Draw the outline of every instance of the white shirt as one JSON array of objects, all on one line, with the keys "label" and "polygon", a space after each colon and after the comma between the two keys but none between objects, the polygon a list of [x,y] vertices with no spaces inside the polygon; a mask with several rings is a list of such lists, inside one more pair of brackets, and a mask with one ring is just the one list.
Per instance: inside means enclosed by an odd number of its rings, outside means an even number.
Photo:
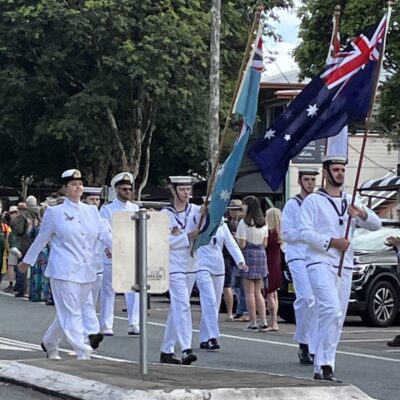
[{"label": "white shirt", "polygon": [[208,245],[201,246],[197,251],[197,261],[199,270],[207,270],[213,274],[218,275],[223,275],[225,272],[225,267],[223,255],[223,246],[225,245],[237,265],[245,261],[241,250],[232,235],[226,223],[224,223],[218,227],[217,232]]},{"label": "white shirt", "polygon": [[282,239],[285,243],[284,249],[286,262],[296,259],[304,259],[304,253],[307,245],[302,240],[302,236],[299,229],[300,210],[303,199],[297,198],[297,196],[288,200],[285,205],[282,212],[282,220],[281,235]]},{"label": "white shirt", "polygon": [[51,249],[45,275],[52,278],[79,283],[87,283],[94,282],[97,278],[96,274],[97,270],[95,252],[96,244],[100,239],[106,247],[111,247],[111,232],[104,222],[95,206],[80,202],[76,203],[66,199],[62,204],[48,208],[44,214],[43,220],[38,234],[25,256],[23,261],[30,265],[34,264],[41,250],[51,241]]},{"label": "white shirt", "polygon": [[185,210],[178,213],[173,207],[167,207],[160,211],[167,214],[169,221],[169,245],[170,249],[169,256],[169,273],[186,273],[190,270],[195,270],[195,258],[190,256],[191,244],[187,234],[196,229],[198,225],[200,216],[200,207],[193,204],[188,204]]},{"label": "white shirt", "polygon": [[240,239],[245,240],[250,243],[255,245],[259,245],[263,243],[264,239],[268,237],[268,228],[266,224],[262,227],[258,228],[254,226],[250,226],[246,225],[243,218],[239,223],[237,228],[236,235],[236,239]]},{"label": "white shirt", "polygon": [[[312,193],[305,198],[300,209],[300,222],[299,226],[300,234],[303,238],[307,246],[305,253],[305,259],[306,265],[321,263],[327,263],[333,266],[338,267],[340,263],[341,252],[334,248],[330,247],[331,238],[344,238],[348,219],[347,209],[351,202],[351,195],[343,193],[341,197],[334,197],[324,194]],[[378,230],[381,226],[381,221],[375,213],[366,207],[356,198],[355,205],[363,209],[367,212],[367,218],[364,222],[361,218],[352,219],[348,238],[351,240],[356,226],[371,230]],[[353,268],[353,249],[351,243],[345,254],[343,265],[344,268]],[[334,202],[341,217],[337,212],[329,200]]]},{"label": "white shirt", "polygon": [[[129,201],[125,202],[121,201],[117,198],[110,203],[102,206],[100,210],[100,215],[111,225],[111,219],[114,212],[121,211],[126,211],[135,212],[139,211],[139,207],[135,204]],[[112,263],[112,259],[107,257],[103,250],[103,263],[111,265]]]}]

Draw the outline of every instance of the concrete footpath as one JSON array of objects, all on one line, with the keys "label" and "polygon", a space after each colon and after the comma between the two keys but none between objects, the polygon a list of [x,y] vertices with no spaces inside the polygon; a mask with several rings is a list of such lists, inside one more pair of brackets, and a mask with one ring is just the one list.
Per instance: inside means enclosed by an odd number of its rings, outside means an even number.
[{"label": "concrete footpath", "polygon": [[318,381],[251,371],[243,371],[157,364],[149,364],[149,374],[142,379],[138,363],[97,360],[80,361],[73,359],[56,360],[36,359],[34,360],[0,361],[0,380],[24,386],[65,399],[94,400],[142,400],[183,399],[188,400],[251,399],[322,400],[372,399],[359,389],[351,385]]}]

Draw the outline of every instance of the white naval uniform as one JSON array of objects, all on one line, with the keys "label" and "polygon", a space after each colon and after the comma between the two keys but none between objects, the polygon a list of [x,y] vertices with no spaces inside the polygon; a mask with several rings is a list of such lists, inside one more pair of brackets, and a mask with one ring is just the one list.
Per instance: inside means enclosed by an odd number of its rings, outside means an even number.
[{"label": "white naval uniform", "polygon": [[[172,207],[168,207],[160,211],[168,214],[170,231],[169,240],[169,245],[170,249],[169,258],[169,283],[170,305],[163,341],[161,345],[161,351],[165,353],[174,353],[176,343],[179,342],[182,351],[192,348],[192,321],[190,305],[190,295],[193,278],[193,269],[196,265],[195,260],[190,256],[191,245],[187,234],[196,229],[199,221],[199,213],[200,207],[193,204],[188,204],[185,210],[179,213]],[[179,234],[172,234],[172,229],[179,229]]]},{"label": "white naval uniform", "polygon": [[82,203],[75,203],[66,198],[62,204],[48,208],[45,212],[40,231],[25,256],[23,262],[33,266],[40,252],[51,240],[51,249],[45,275],[50,278],[51,287],[57,313],[53,322],[44,335],[43,342],[48,351],[56,351],[64,334],[76,352],[78,359],[89,359],[92,348],[85,343],[84,331],[82,317],[83,306],[96,279],[96,267],[93,262],[96,244],[100,239],[104,246],[111,247],[111,233],[108,226],[103,221],[96,207]]},{"label": "white naval uniform", "polygon": [[[115,293],[112,287],[112,259],[108,258],[104,253],[103,257],[104,271],[102,285],[100,293],[100,323],[102,331],[112,331],[113,329]],[[111,218],[113,213],[119,211],[126,211],[135,212],[139,211],[139,207],[130,201],[124,202],[116,198],[110,203],[101,207],[100,212],[101,216],[111,224]],[[125,294],[128,317],[128,325],[139,325],[139,293],[129,292]]]},{"label": "white naval uniform", "polygon": [[282,239],[285,243],[285,259],[290,271],[295,291],[296,299],[294,303],[294,307],[296,323],[296,329],[294,339],[300,344],[308,344],[310,354],[315,354],[316,348],[316,341],[318,318],[318,310],[317,306],[310,283],[306,268],[305,259],[305,250],[307,245],[303,242],[299,229],[300,208],[303,200],[299,194],[287,201],[282,212],[282,222],[281,235]]},{"label": "white naval uniform", "polygon": [[198,269],[196,275],[196,282],[200,292],[201,316],[199,334],[200,342],[206,342],[211,339],[220,337],[218,318],[225,277],[225,267],[223,255],[223,246],[225,245],[237,265],[245,262],[243,254],[236,241],[233,237],[226,223],[219,226],[215,235],[208,245],[201,246],[197,251],[197,259]]},{"label": "white naval uniform", "polygon": [[[344,238],[348,219],[347,209],[351,202],[351,196],[344,193],[339,197],[332,197],[322,190],[307,196],[303,202],[300,213],[300,233],[307,244],[305,260],[308,274],[313,292],[317,300],[318,310],[318,328],[317,347],[314,362],[315,368],[324,365],[329,365],[334,369],[336,351],[340,338],[350,296],[352,279],[353,259],[353,251],[351,243],[345,254],[341,279],[337,274],[341,256],[341,252],[334,248],[330,247],[331,238]],[[362,205],[357,198],[354,204],[367,212],[367,218],[365,222],[360,218],[352,219],[349,237],[351,241],[356,226],[371,230],[378,230],[381,226],[381,222],[375,213]]]},{"label": "white naval uniform", "polygon": [[[97,277],[96,281],[92,283],[91,290],[88,297],[85,302],[83,310],[83,321],[85,336],[96,334],[100,332],[100,324],[99,319],[97,316],[96,307],[102,285],[104,269],[103,265],[103,261],[104,247],[101,242],[96,243],[94,263],[96,267],[96,271]],[[109,227],[109,222],[103,219],[105,224]]]}]

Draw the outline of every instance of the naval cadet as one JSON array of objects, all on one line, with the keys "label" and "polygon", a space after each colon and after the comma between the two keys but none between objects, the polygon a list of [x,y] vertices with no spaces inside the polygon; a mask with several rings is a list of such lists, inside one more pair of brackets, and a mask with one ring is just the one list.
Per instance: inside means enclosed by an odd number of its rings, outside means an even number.
[{"label": "naval cadet", "polygon": [[288,265],[291,275],[296,297],[294,304],[294,308],[296,323],[296,329],[294,338],[299,345],[298,357],[301,364],[309,365],[313,365],[313,356],[315,353],[315,336],[317,332],[317,307],[308,276],[305,263],[305,251],[306,245],[302,241],[302,237],[299,230],[299,222],[300,208],[304,200],[309,194],[314,192],[318,173],[318,168],[312,167],[301,167],[298,172],[298,183],[300,187],[300,193],[288,200],[285,205],[282,212],[282,238],[285,244],[284,251],[286,264]]},{"label": "naval cadet", "polygon": [[[190,289],[193,280],[191,275],[195,261],[191,256],[191,247],[197,236],[200,211],[200,206],[188,203],[191,195],[193,179],[189,176],[170,176],[170,188],[173,199],[172,206],[164,208],[161,212],[166,213],[169,219],[169,283],[170,305],[163,341],[161,347],[160,363],[189,365],[198,359],[192,348],[192,321],[190,305]],[[177,342],[179,342],[182,352],[182,359],[178,358],[174,353]]]},{"label": "naval cadet", "polygon": [[[101,216],[111,224],[111,219],[114,212],[123,211],[135,212],[139,211],[139,207],[135,204],[131,202],[134,181],[132,173],[126,172],[120,172],[111,181],[110,185],[116,190],[116,198],[110,203],[101,207],[100,212]],[[112,287],[112,260],[109,254],[105,254],[103,258],[104,268],[104,273],[102,286],[100,294],[100,322],[103,334],[106,336],[113,336],[113,330],[115,293]],[[127,307],[128,319],[128,335],[139,335],[140,331],[139,324],[139,293],[135,292],[129,292],[124,294]]]},{"label": "naval cadet", "polygon": [[[378,230],[381,226],[381,221],[375,213],[366,207],[356,198],[351,206],[352,197],[341,190],[344,183],[347,160],[344,156],[325,156],[323,163],[323,174],[325,181],[325,186],[314,193],[309,194],[304,200],[300,210],[300,219],[299,230],[307,246],[305,253],[305,260],[307,271],[312,289],[317,302],[318,312],[318,330],[315,356],[314,361],[314,379],[322,379],[332,381],[338,381],[334,374],[336,353],[344,322],[350,297],[353,265],[353,251],[351,242],[356,226],[371,230]],[[341,258],[344,252],[341,277],[337,276]],[[345,234],[349,217],[351,217],[350,228],[348,239]]]},{"label": "naval cadet", "polygon": [[80,202],[83,190],[83,179],[79,169],[66,170],[62,175],[62,181],[66,197],[62,204],[46,209],[39,233],[30,247],[19,267],[23,270],[34,264],[39,254],[46,245],[51,241],[51,249],[45,274],[50,280],[56,311],[55,319],[44,335],[42,345],[43,350],[47,352],[47,357],[53,359],[60,359],[58,347],[64,335],[75,350],[78,359],[90,359],[90,355],[93,350],[85,341],[82,313],[83,306],[97,277],[97,269],[93,262],[95,258],[94,251],[97,241],[101,241],[105,247],[111,248],[111,233],[108,226],[104,224],[96,207]]},{"label": "naval cadet", "polygon": [[[103,340],[103,335],[100,329],[100,323],[96,311],[96,307],[102,284],[104,268],[103,267],[103,254],[104,250],[101,242],[96,242],[95,257],[93,261],[97,270],[97,279],[92,285],[91,291],[85,302],[83,310],[83,322],[85,335],[88,339],[88,341],[93,349],[97,349]],[[83,198],[84,203],[94,206],[98,209],[100,207],[102,187],[84,187]],[[103,222],[108,226],[108,220]]]}]

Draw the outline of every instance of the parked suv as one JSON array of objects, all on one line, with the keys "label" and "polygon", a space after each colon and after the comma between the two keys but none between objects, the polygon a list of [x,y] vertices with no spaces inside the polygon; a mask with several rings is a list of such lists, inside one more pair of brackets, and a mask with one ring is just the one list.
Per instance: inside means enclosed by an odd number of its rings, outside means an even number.
[{"label": "parked suv", "polygon": [[[352,287],[348,311],[348,315],[359,315],[366,324],[379,327],[386,327],[391,325],[399,315],[400,308],[400,269],[398,265],[396,253],[392,247],[388,247],[384,243],[385,238],[389,236],[400,236],[400,223],[393,221],[383,221],[383,226],[380,230],[373,232],[357,229],[352,242],[354,250],[354,266]],[[285,266],[283,273],[283,285],[279,292],[279,316],[290,323],[295,321],[293,306],[295,294],[289,269]]]}]

